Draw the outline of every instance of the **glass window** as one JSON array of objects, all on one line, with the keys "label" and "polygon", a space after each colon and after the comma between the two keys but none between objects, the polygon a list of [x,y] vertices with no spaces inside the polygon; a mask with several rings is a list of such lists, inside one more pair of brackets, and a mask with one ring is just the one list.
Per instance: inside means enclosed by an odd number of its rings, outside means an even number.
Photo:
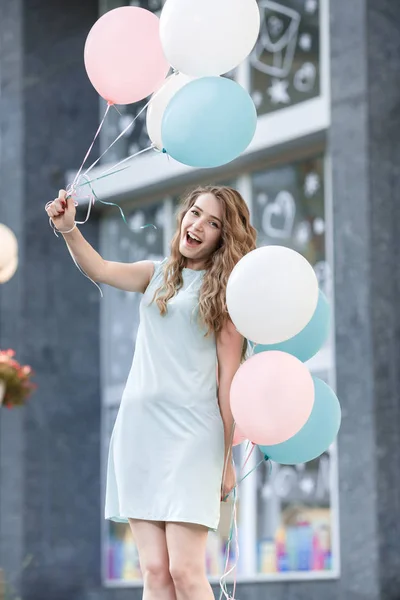
[{"label": "glass window", "polygon": [[319,0],[286,0],[279,2],[267,0],[259,0],[261,19],[260,36],[250,57],[251,71],[251,93],[259,114],[261,115],[303,102],[320,94],[320,62],[319,21],[320,13]]}]

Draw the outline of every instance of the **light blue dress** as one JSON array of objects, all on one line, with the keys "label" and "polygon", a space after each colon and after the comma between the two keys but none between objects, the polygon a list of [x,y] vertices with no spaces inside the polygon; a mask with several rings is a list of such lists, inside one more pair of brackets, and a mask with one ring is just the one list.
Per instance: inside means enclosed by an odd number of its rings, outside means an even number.
[{"label": "light blue dress", "polygon": [[162,317],[156,304],[152,302],[154,293],[163,282],[163,263],[155,263],[154,274],[140,304],[140,322],[133,361],[110,442],[107,478],[105,518],[123,522],[130,518],[159,521],[196,523],[215,530],[218,526],[220,511],[220,495],[224,456],[224,430],[217,399],[216,364],[216,345],[214,335],[205,337],[205,331],[198,319],[198,299],[204,271],[183,270],[184,287],[168,303],[168,314]]}]

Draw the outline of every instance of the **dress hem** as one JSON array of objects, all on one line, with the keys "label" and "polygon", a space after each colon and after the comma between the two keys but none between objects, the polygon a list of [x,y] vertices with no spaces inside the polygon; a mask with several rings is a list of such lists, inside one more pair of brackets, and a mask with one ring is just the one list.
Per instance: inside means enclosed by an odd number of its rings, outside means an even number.
[{"label": "dress hem", "polygon": [[205,527],[211,531],[217,531],[218,527],[213,527],[206,523],[198,520],[187,518],[178,517],[158,518],[153,517],[149,516],[141,517],[135,516],[127,517],[119,515],[114,515],[112,516],[106,515],[104,520],[110,520],[116,522],[128,523],[130,518],[134,520],[138,520],[159,522],[174,523],[187,523],[196,525],[200,525]]}]

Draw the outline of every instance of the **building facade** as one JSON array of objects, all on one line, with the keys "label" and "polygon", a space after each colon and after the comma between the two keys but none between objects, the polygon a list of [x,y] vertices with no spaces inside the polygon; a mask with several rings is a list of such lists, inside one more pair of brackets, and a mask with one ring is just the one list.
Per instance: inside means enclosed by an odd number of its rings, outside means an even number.
[{"label": "building facade", "polygon": [[[243,157],[219,170],[195,171],[151,151],[137,157],[125,172],[96,182],[95,191],[100,200],[122,206],[127,224],[116,207],[99,203],[82,232],[107,259],[129,261],[166,256],[173,231],[177,203],[187,189],[201,183],[228,183],[241,191],[249,205],[259,244],[284,244],[301,252],[313,264],[320,284],[331,303],[334,319],[331,337],[309,368],[335,388],[344,410],[339,442],[319,459],[296,468],[259,469],[242,483],[240,492],[238,598],[396,600],[400,594],[400,532],[397,515],[400,505],[400,476],[397,468],[400,451],[399,382],[399,211],[398,205],[400,121],[399,117],[400,7],[388,0],[378,5],[371,0],[259,0],[262,23],[259,39],[250,58],[230,75],[250,91],[259,113],[257,134]],[[134,350],[140,297],[106,288],[103,295],[75,269],[62,240],[54,237],[45,217],[43,204],[64,187],[84,156],[96,130],[104,107],[88,82],[83,65],[83,46],[88,30],[101,12],[129,3],[115,0],[77,2],[5,0],[0,8],[1,178],[5,192],[0,202],[0,219],[17,233],[20,245],[20,268],[12,281],[0,288],[0,347],[14,347],[20,356],[35,367],[39,389],[26,410],[0,412],[0,562],[10,583],[24,600],[88,600],[141,597],[141,582],[136,549],[127,527],[102,520],[105,464],[108,441]],[[137,115],[131,130],[108,151],[95,173],[149,146],[142,103],[110,112],[96,148],[98,156]],[[217,583],[222,567],[227,518],[223,511],[219,533],[210,536],[206,565],[212,582]],[[162,0],[143,0],[130,3],[159,12]]]}]

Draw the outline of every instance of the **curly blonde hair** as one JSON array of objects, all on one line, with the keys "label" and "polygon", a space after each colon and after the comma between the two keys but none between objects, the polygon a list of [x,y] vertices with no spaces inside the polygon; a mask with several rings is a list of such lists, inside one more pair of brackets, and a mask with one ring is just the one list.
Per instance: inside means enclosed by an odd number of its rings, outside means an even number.
[{"label": "curly blonde hair", "polygon": [[182,221],[188,211],[192,208],[199,196],[210,193],[222,204],[222,227],[220,245],[208,259],[199,298],[199,315],[207,330],[207,334],[218,334],[221,330],[229,317],[226,302],[226,289],[229,277],[234,267],[243,256],[256,248],[256,231],[250,223],[250,214],[246,203],[239,192],[229,187],[221,186],[207,186],[197,188],[187,195],[181,204],[177,217],[177,229],[171,243],[171,254],[165,266],[163,284],[155,293],[154,298],[162,316],[167,313],[167,303],[179,290],[183,285],[183,278],[182,271],[186,264],[186,258],[180,253],[179,248]]}]

